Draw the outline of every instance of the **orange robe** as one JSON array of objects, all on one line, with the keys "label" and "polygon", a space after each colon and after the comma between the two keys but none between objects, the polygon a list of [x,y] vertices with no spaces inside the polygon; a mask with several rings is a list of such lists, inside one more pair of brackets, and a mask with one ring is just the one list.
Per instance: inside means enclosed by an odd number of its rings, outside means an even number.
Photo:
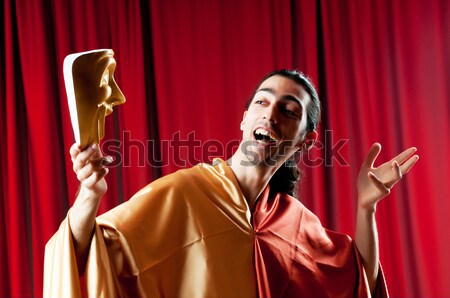
[{"label": "orange robe", "polygon": [[[252,215],[231,169],[224,161],[214,166],[201,164],[157,180],[139,191],[132,199],[97,218],[86,269],[86,286],[89,297],[297,297],[309,297],[368,297],[367,282],[356,250],[350,237],[324,230],[317,218],[295,199],[286,195],[269,196],[269,188],[264,191]],[[66,217],[58,231],[47,244],[45,256],[44,283],[44,297],[80,297],[81,293],[69,222]],[[385,290],[381,273],[379,289]]]}]

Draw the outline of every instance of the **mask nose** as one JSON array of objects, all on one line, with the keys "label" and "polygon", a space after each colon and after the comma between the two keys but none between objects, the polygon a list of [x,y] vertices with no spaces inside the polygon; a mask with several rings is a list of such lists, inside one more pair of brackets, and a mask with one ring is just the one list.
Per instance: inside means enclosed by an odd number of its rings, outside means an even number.
[{"label": "mask nose", "polygon": [[112,107],[118,105],[120,105],[126,102],[126,100],[122,92],[113,78],[111,78],[109,86],[111,89],[111,94],[106,100],[106,104],[108,107],[106,110],[106,115],[108,115],[112,113]]},{"label": "mask nose", "polygon": [[114,79],[113,79],[110,85],[112,93],[108,101],[112,105],[118,105],[122,104],[126,102],[125,96],[124,95],[118,86]]}]

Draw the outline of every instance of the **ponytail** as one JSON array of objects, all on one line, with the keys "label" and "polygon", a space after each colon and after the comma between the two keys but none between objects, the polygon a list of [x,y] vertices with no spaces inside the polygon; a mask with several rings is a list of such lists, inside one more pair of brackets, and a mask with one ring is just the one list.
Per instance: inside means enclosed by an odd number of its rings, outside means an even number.
[{"label": "ponytail", "polygon": [[296,197],[297,193],[297,183],[300,179],[301,173],[297,166],[296,158],[293,156],[287,160],[277,171],[272,177],[269,183],[271,193],[285,193],[291,196]]}]

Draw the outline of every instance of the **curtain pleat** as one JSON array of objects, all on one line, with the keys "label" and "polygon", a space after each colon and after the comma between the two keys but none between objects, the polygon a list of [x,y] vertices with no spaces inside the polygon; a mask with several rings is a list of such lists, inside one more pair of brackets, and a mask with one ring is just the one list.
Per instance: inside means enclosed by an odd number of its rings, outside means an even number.
[{"label": "curtain pleat", "polygon": [[416,146],[421,157],[414,169],[377,208],[381,259],[392,297],[450,297],[450,233],[448,228],[450,160],[450,100],[448,83],[450,76],[450,11],[448,1],[401,0],[397,1],[381,0],[284,0],[228,0],[134,0],[130,1],[110,0],[6,0],[1,3],[0,33],[0,263],[0,297],[41,297],[42,289],[44,245],[56,230],[73,202],[78,186],[68,151],[74,139],[71,127],[62,73],[63,59],[67,54],[99,48],[113,48],[117,62],[115,78],[128,101],[106,119],[106,136],[101,145],[104,152],[116,158],[107,177],[108,189],[99,209],[102,213],[127,200],[138,190],[158,177],[201,162],[209,162],[216,157],[227,158],[237,149],[244,106],[260,79],[269,71],[281,68],[298,68],[311,77],[318,89],[323,105],[319,143],[299,161],[304,171],[299,193],[301,201],[318,216],[326,227],[353,235],[356,207],[356,179],[361,162],[373,141],[383,145],[379,159],[384,161],[410,146]]}]

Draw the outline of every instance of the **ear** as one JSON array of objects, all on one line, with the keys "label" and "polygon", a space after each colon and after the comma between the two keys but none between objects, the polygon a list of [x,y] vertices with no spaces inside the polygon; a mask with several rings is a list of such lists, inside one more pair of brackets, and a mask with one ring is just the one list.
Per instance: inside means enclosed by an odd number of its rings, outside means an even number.
[{"label": "ear", "polygon": [[247,113],[247,111],[245,111],[243,115],[243,118],[241,122],[240,127],[241,131],[245,130],[243,128],[243,127],[245,124],[245,120]]},{"label": "ear", "polygon": [[305,135],[303,139],[297,143],[297,147],[301,150],[308,150],[313,147],[318,137],[318,133],[314,130],[312,131],[308,131]]}]

